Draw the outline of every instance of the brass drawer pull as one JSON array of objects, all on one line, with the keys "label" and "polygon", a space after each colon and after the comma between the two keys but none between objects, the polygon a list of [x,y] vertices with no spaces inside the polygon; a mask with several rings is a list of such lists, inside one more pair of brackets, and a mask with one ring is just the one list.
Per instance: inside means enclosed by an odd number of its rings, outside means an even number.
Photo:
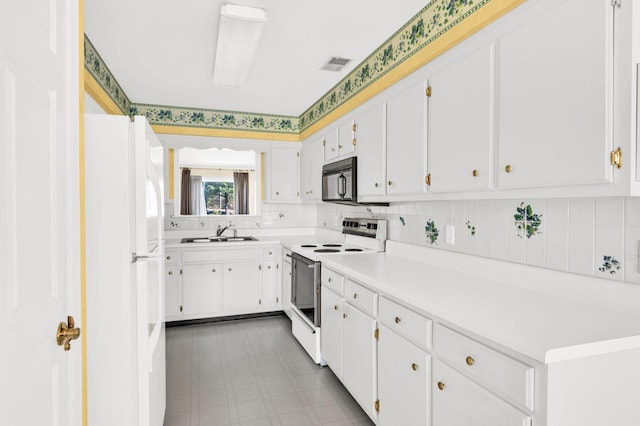
[{"label": "brass drawer pull", "polygon": [[353,298],[356,299],[358,298],[358,294],[356,293],[354,293]]},{"label": "brass drawer pull", "polygon": [[174,273],[172,271],[168,271],[168,275],[172,275]]},{"label": "brass drawer pull", "polygon": [[334,310],[338,310],[338,306],[336,305],[334,305]]},{"label": "brass drawer pull", "polygon": [[418,365],[414,363],[412,365],[412,369],[413,371],[417,371],[418,369]]},{"label": "brass drawer pull", "polygon": [[475,361],[471,356],[467,356],[465,361],[468,366],[472,366],[473,365]]},{"label": "brass drawer pull", "polygon": [[401,320],[399,317],[395,317],[395,323],[398,324],[402,321]]},{"label": "brass drawer pull", "polygon": [[437,381],[437,386],[440,391],[444,390],[445,386],[445,384],[443,382],[439,381],[438,383]]},{"label": "brass drawer pull", "polygon": [[506,165],[505,167],[505,171],[506,173],[510,173],[512,170],[512,166],[510,165]]}]

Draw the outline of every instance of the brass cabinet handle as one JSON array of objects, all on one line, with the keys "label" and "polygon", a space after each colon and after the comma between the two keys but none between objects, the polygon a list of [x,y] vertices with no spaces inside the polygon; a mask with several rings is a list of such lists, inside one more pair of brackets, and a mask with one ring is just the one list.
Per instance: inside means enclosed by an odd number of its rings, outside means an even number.
[{"label": "brass cabinet handle", "polygon": [[465,361],[468,366],[472,366],[473,365],[475,361],[471,356],[467,356]]},{"label": "brass cabinet handle", "polygon": [[479,176],[478,175],[478,170],[474,169],[472,172],[472,175],[475,177]]},{"label": "brass cabinet handle", "polygon": [[171,256],[166,256],[167,261],[168,260],[171,260]]},{"label": "brass cabinet handle", "polygon": [[57,346],[63,346],[64,351],[69,351],[71,346],[70,345],[71,340],[79,339],[81,332],[80,328],[76,328],[74,318],[71,316],[67,316],[67,323],[60,322],[57,329],[56,336]]},{"label": "brass cabinet handle", "polygon": [[216,270],[217,269],[212,269],[212,273],[213,271],[215,274]]},{"label": "brass cabinet handle", "polygon": [[376,188],[380,186],[379,185],[376,181],[376,183],[374,183],[374,185]]},{"label": "brass cabinet handle", "polygon": [[418,369],[418,365],[415,363],[413,363],[412,366],[411,365],[413,371],[417,371]]},{"label": "brass cabinet handle", "polygon": [[338,310],[338,306],[336,305],[334,305],[334,310]]},{"label": "brass cabinet handle", "polygon": [[338,148],[341,149],[344,147],[342,145],[338,145]]},{"label": "brass cabinet handle", "polygon": [[353,296],[354,299],[357,299],[358,298],[358,294],[356,293],[354,293]]},{"label": "brass cabinet handle", "polygon": [[268,264],[267,269],[269,269],[270,271],[271,267],[270,264],[269,266]]},{"label": "brass cabinet handle", "polygon": [[168,271],[168,275],[172,275],[174,273],[172,271]]},{"label": "brass cabinet handle", "polygon": [[277,195],[279,195],[279,192],[274,193]]},{"label": "brass cabinet handle", "polygon": [[355,132],[357,129],[357,125],[354,123],[352,126],[352,130]]},{"label": "brass cabinet handle", "polygon": [[440,391],[444,390],[445,386],[445,384],[443,382],[439,381],[438,383],[437,381],[437,386]]},{"label": "brass cabinet handle", "polygon": [[330,276],[328,279],[329,284],[330,283],[332,282],[332,278]]},{"label": "brass cabinet handle", "polygon": [[345,312],[343,315],[343,318],[347,319],[345,318],[347,318],[347,314]]},{"label": "brass cabinet handle", "polygon": [[395,317],[395,323],[398,324],[402,321],[401,320],[399,317]]},{"label": "brass cabinet handle", "polygon": [[510,173],[512,170],[512,166],[508,164],[508,165],[505,166],[505,171],[506,173]]},{"label": "brass cabinet handle", "polygon": [[232,268],[228,268],[228,271],[232,271]]},{"label": "brass cabinet handle", "polygon": [[352,141],[352,144],[355,146],[357,143],[357,141],[355,137]]},{"label": "brass cabinet handle", "polygon": [[389,180],[388,182],[388,186],[392,186],[393,184],[393,182]]}]

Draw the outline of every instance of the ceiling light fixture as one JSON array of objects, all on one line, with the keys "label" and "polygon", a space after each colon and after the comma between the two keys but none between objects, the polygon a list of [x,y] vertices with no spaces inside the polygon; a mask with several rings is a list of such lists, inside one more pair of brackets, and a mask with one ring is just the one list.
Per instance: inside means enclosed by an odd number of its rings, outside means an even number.
[{"label": "ceiling light fixture", "polygon": [[217,86],[241,86],[245,81],[250,70],[264,24],[267,20],[266,12],[262,9],[232,4],[226,4],[221,7],[217,47],[214,67],[213,84]]}]

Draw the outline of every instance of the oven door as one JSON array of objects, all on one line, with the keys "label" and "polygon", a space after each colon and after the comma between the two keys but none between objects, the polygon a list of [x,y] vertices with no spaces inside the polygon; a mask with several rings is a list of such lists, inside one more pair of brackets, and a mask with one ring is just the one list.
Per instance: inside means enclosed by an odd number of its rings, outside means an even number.
[{"label": "oven door", "polygon": [[292,284],[291,301],[295,308],[307,318],[312,325],[316,327],[320,327],[320,264],[304,257],[296,253],[292,253]]}]

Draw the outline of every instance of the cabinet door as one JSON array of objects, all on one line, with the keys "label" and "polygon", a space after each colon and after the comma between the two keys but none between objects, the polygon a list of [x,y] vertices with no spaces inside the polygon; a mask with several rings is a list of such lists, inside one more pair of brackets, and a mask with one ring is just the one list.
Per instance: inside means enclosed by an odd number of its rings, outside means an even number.
[{"label": "cabinet door", "polygon": [[385,104],[382,104],[364,113],[358,117],[357,139],[358,153],[358,168],[357,172],[358,180],[358,197],[366,196],[385,195],[385,160],[384,156],[385,142],[384,132],[385,126]]},{"label": "cabinet door", "polygon": [[180,306],[181,302],[180,298],[179,265],[167,264],[169,265],[165,265],[165,320],[171,320],[179,318],[180,314]]},{"label": "cabinet door", "polygon": [[203,315],[222,311],[221,283],[221,264],[183,264],[182,268],[183,272],[182,277],[182,299],[183,315]]},{"label": "cabinet door", "polygon": [[431,95],[428,100],[429,106],[429,170],[431,176],[431,192],[448,192],[487,189],[491,188],[492,177],[491,166],[492,156],[494,71],[494,48],[492,44],[441,70],[430,78]]},{"label": "cabinet door", "polygon": [[299,183],[299,151],[295,149],[279,148],[273,148],[270,152],[269,169],[270,183],[271,183],[269,192],[271,201],[294,201],[299,199],[299,191],[298,187]]},{"label": "cabinet door", "polygon": [[522,413],[466,377],[437,360],[434,360],[433,369],[433,426],[531,426],[531,417]]},{"label": "cabinet door", "polygon": [[420,425],[429,426],[431,418],[430,414],[431,398],[430,394],[431,380],[430,374],[431,366],[431,359],[430,355],[384,326],[380,326],[378,346],[378,398],[380,402],[380,408],[378,424],[382,426],[407,425]]},{"label": "cabinet door", "polygon": [[[498,40],[498,141],[499,145],[498,182],[500,188],[537,187],[608,182],[612,177],[612,167],[608,161],[608,153],[612,148],[613,18],[614,8],[611,1],[566,0],[557,2],[553,7]],[[580,17],[576,19],[577,9]]]},{"label": "cabinet door", "polygon": [[291,288],[292,280],[291,265],[290,261],[283,261],[282,265],[282,303],[283,309],[287,315],[291,316],[292,303],[291,300]]},{"label": "cabinet door", "polygon": [[337,377],[342,379],[343,375],[343,363],[342,359],[343,349],[343,302],[342,298],[328,288],[323,286],[321,293],[321,316],[322,320],[321,335],[321,347],[322,357]]},{"label": "cabinet door", "polygon": [[338,148],[338,140],[337,129],[332,129],[325,135],[323,140],[324,150],[324,163],[331,162],[339,156]]},{"label": "cabinet door", "polygon": [[417,194],[423,193],[425,132],[424,126],[425,118],[425,96],[422,82],[389,99],[387,103],[387,136],[386,140],[387,168],[387,195],[394,195]]},{"label": "cabinet door", "polygon": [[357,129],[356,121],[352,119],[348,120],[338,127],[338,156],[345,156],[354,153],[356,145],[354,142],[356,139]]},{"label": "cabinet door", "polygon": [[279,265],[278,261],[269,261],[262,264],[262,296],[260,299],[259,304],[264,308],[276,308],[281,306],[282,289]]},{"label": "cabinet door", "polygon": [[260,290],[261,286],[260,279],[260,266],[258,262],[254,261],[246,261],[242,262],[232,262],[223,264],[223,280],[224,284],[223,293],[223,301],[224,310],[229,312],[250,309],[255,309],[260,307]]},{"label": "cabinet door", "polygon": [[343,383],[365,411],[371,418],[375,419],[374,401],[376,400],[377,378],[376,370],[377,364],[375,332],[376,321],[345,301],[343,305]]},{"label": "cabinet door", "polygon": [[323,154],[323,139],[318,138],[304,143],[301,150],[301,175],[302,179],[301,194],[302,199],[307,200],[319,200],[321,197]]}]

